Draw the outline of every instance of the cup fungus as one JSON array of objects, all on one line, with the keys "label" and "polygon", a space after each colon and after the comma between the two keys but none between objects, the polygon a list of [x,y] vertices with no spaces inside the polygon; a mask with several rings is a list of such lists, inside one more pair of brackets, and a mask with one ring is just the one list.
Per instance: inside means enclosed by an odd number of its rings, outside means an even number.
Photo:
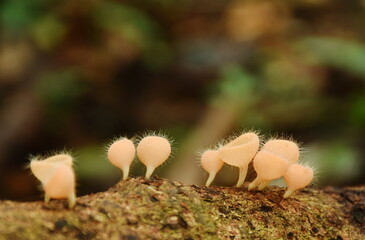
[{"label": "cup fungus", "polygon": [[253,161],[253,165],[257,175],[256,179],[253,182],[249,184],[248,189],[250,190],[261,184],[267,185],[267,183],[284,175],[285,171],[287,170],[290,165],[289,161],[281,156],[279,156],[265,150],[262,150],[258,152]]},{"label": "cup fungus", "polygon": [[206,184],[207,188],[211,184],[215,177],[217,172],[223,167],[224,163],[219,157],[219,151],[217,150],[207,150],[202,154],[201,159],[201,164],[203,169],[208,172],[209,176],[207,180]]},{"label": "cup fungus", "polygon": [[262,148],[262,150],[265,150],[279,156],[281,156],[289,161],[293,163],[295,163],[299,160],[299,156],[300,154],[298,145],[294,142],[289,140],[281,139],[273,139],[268,141],[267,141]]},{"label": "cup fungus", "polygon": [[305,186],[309,185],[313,178],[313,169],[309,167],[303,166],[299,164],[292,164],[287,170],[284,175],[284,179],[288,186],[288,188],[283,197],[286,198],[290,196],[294,191],[305,187]]},{"label": "cup fungus", "polygon": [[49,178],[50,172],[50,171],[55,165],[60,164],[64,164],[70,167],[72,167],[73,163],[73,159],[71,155],[67,154],[58,154],[47,158],[43,160],[39,160],[37,157],[32,159],[31,160],[30,164],[30,168],[33,174],[42,183]]},{"label": "cup fungus", "polygon": [[137,155],[139,159],[146,167],[146,173],[145,177],[149,179],[155,169],[168,159],[171,152],[171,147],[170,143],[166,138],[158,136],[147,136],[142,139],[139,143],[137,147]]},{"label": "cup fungus", "polygon": [[123,173],[123,180],[126,180],[128,177],[131,163],[132,163],[135,156],[135,152],[136,152],[134,144],[131,140],[124,138],[118,140],[113,142],[108,149],[108,158],[111,163],[115,166],[121,169]]},{"label": "cup fungus", "polygon": [[[282,158],[288,161],[290,164],[295,163],[299,160],[299,156],[300,154],[298,145],[295,142],[283,139],[274,139],[267,141],[262,148],[261,151],[266,151],[274,155]],[[265,179],[267,180],[262,180],[261,182],[257,181],[256,183],[252,183],[251,188],[249,189],[251,189],[257,185],[255,184],[259,184],[258,189],[259,190],[263,190],[266,186],[270,184],[271,180],[269,179]],[[255,161],[254,159],[254,163],[255,165]]]},{"label": "cup fungus", "polygon": [[55,166],[48,180],[43,184],[45,192],[45,202],[48,202],[51,198],[56,199],[60,199],[67,198],[69,202],[69,208],[73,208],[76,202],[75,187],[75,176],[73,171],[71,167],[66,165],[60,164],[61,165]]},{"label": "cup fungus", "polygon": [[236,185],[238,188],[242,185],[246,177],[247,173],[248,166],[256,154],[259,148],[260,143],[259,138],[256,133],[252,132],[248,132],[241,135],[228,143],[219,149],[219,158],[223,160],[224,162],[228,164],[239,168],[239,178]]},{"label": "cup fungus", "polygon": [[45,202],[47,202],[52,198],[58,199],[63,198],[67,198],[69,202],[69,207],[72,208],[75,204],[76,200],[75,189],[75,176],[72,168],[73,158],[68,154],[58,154],[47,158],[44,160],[32,159],[30,164],[30,168],[35,177],[40,181],[45,192]]}]

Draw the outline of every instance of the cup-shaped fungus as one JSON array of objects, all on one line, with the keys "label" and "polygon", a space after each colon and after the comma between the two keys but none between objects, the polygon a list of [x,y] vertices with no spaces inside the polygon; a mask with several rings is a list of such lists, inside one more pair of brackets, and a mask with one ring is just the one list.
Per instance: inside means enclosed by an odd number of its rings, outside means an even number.
[{"label": "cup-shaped fungus", "polygon": [[67,154],[58,154],[47,158],[43,160],[39,160],[38,157],[31,159],[30,166],[30,168],[33,174],[39,181],[43,183],[44,182],[49,178],[51,170],[53,169],[53,167],[59,164],[63,164],[72,167],[73,163],[73,159],[71,155]]},{"label": "cup-shaped fungus", "polygon": [[52,198],[67,198],[69,202],[69,207],[72,208],[75,204],[76,200],[75,189],[75,176],[72,167],[73,159],[70,155],[66,154],[58,154],[47,158],[44,160],[32,159],[30,163],[30,168],[35,177],[40,181],[45,192],[45,201],[48,202]]},{"label": "cup-shaped fungus", "polygon": [[135,156],[135,152],[136,152],[134,144],[131,140],[124,138],[122,138],[112,143],[108,149],[108,158],[111,163],[115,166],[121,169],[123,173],[123,180],[126,180],[128,177],[131,163],[132,163]]},{"label": "cup-shaped fungus", "polygon": [[291,163],[286,159],[280,156],[278,156],[270,152],[263,150],[258,152],[253,161],[253,166],[257,174],[256,178],[253,182],[249,184],[248,189],[250,190],[263,183],[279,178],[284,175]]},{"label": "cup-shaped fungus", "polygon": [[262,148],[262,150],[265,150],[279,156],[281,156],[291,162],[294,163],[298,162],[300,153],[299,154],[299,149],[298,145],[294,142],[289,140],[281,139],[273,139],[268,141],[267,141]]},{"label": "cup-shaped fungus", "polygon": [[54,155],[50,157],[46,158],[48,159],[43,160],[44,162],[53,163],[62,163],[67,165],[71,167],[72,167],[73,161],[73,159],[71,155],[63,153],[55,155]]},{"label": "cup-shaped fungus", "polygon": [[211,184],[215,177],[217,172],[223,167],[224,163],[219,157],[219,151],[217,150],[207,150],[202,154],[201,159],[201,164],[203,169],[207,172],[208,172],[209,176],[207,180],[206,184],[207,188]]},{"label": "cup-shaped fungus", "polygon": [[[289,140],[281,139],[273,139],[268,141],[264,144],[264,145],[261,150],[264,150],[273,154],[276,156],[279,156],[287,160],[291,163],[295,163],[298,162],[300,153],[298,145],[294,142]],[[266,186],[270,184],[271,180],[266,180],[262,181],[258,188],[258,190],[263,190]]]},{"label": "cup-shaped fungus", "polygon": [[75,187],[75,175],[71,167],[66,165],[61,164],[56,166],[55,166],[49,178],[43,185],[45,192],[45,201],[48,202],[51,198],[56,199],[60,199],[67,198],[69,202],[69,208],[73,208],[76,202]]},{"label": "cup-shaped fungus", "polygon": [[256,154],[259,148],[260,143],[259,138],[256,133],[252,132],[248,132],[241,135],[228,143],[219,149],[219,158],[223,160],[224,162],[228,164],[239,168],[239,178],[236,185],[238,188],[242,185],[246,177],[247,173],[248,166]]},{"label": "cup-shaped fungus", "polygon": [[149,179],[155,169],[168,159],[171,152],[171,147],[170,143],[166,138],[158,136],[147,136],[142,139],[139,143],[137,147],[137,155],[139,159],[146,167],[146,173],[145,177]]},{"label": "cup-shaped fungus", "polygon": [[299,164],[292,164],[287,170],[284,175],[284,179],[288,186],[288,188],[284,195],[284,199],[290,196],[294,191],[305,187],[305,186],[309,185],[313,178],[313,170],[312,168],[303,166]]}]

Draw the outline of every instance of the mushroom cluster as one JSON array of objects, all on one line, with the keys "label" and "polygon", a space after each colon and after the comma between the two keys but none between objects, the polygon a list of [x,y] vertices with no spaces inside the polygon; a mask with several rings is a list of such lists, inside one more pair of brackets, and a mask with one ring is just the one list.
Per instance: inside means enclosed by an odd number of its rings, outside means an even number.
[{"label": "mushroom cluster", "polygon": [[298,145],[293,141],[282,139],[269,139],[260,149],[260,143],[259,136],[254,132],[246,132],[214,150],[210,149],[205,151],[201,156],[201,164],[204,170],[208,172],[209,176],[205,186],[210,186],[218,171],[223,167],[224,163],[239,168],[239,178],[236,185],[238,187],[242,186],[246,177],[249,164],[253,161],[253,167],[257,174],[256,179],[247,186],[249,190],[256,188],[262,190],[269,185],[271,181],[283,177],[288,187],[284,195],[284,199],[288,197],[295,191],[309,185],[313,178],[313,169],[298,163],[300,154]]},{"label": "mushroom cluster", "polygon": [[[203,152],[200,158],[203,169],[208,172],[209,176],[206,183],[207,187],[211,185],[216,175],[225,164],[239,168],[239,177],[236,186],[241,187],[245,181],[250,162],[252,162],[257,175],[256,179],[247,186],[250,191],[255,188],[262,190],[269,185],[271,181],[283,177],[288,187],[283,198],[289,197],[293,192],[306,186],[313,180],[313,169],[298,163],[300,153],[298,145],[293,141],[281,139],[272,139],[268,141],[260,148],[260,140],[258,135],[254,132],[246,132],[228,141],[215,149],[210,149]],[[136,147],[132,140],[125,138],[120,138],[114,141],[108,146],[107,153],[108,160],[115,166],[121,169],[124,181],[128,178],[130,167],[137,155],[139,160],[146,166],[146,172],[145,177],[150,178],[157,167],[163,164],[169,157],[171,153],[171,141],[162,135],[150,134],[140,139]],[[67,153],[58,153],[50,157],[32,157],[30,163],[30,168],[35,177],[41,182],[45,195],[45,203],[52,199],[68,199],[70,209],[74,207],[76,202],[76,194],[75,187],[76,183],[75,174],[73,168],[73,157]]]},{"label": "mushroom cluster", "polygon": [[[123,181],[128,178],[130,167],[135,157],[136,153],[139,159],[146,167],[146,172],[145,177],[148,178],[153,174],[154,170],[168,159],[171,153],[171,145],[169,140],[163,136],[149,135],[140,140],[136,148],[133,141],[126,138],[121,138],[114,141],[109,145],[107,152],[107,156],[110,162],[115,166],[121,169],[123,174]],[[73,157],[67,153],[60,153],[47,158],[35,157],[31,157],[29,166],[33,174],[41,183],[44,193],[45,202],[49,202],[50,199],[68,199],[69,204],[69,208],[73,208],[76,203],[76,193],[75,189],[76,181],[75,174],[73,168]]]},{"label": "mushroom cluster", "polygon": [[138,144],[136,149],[133,141],[126,138],[122,138],[115,141],[108,147],[108,158],[111,163],[115,166],[121,169],[123,173],[123,180],[127,180],[129,173],[129,169],[135,157],[136,153],[139,159],[146,167],[146,172],[145,177],[150,178],[156,168],[165,162],[169,157],[171,153],[171,146],[170,142],[166,137],[154,135],[148,135],[141,139]]}]

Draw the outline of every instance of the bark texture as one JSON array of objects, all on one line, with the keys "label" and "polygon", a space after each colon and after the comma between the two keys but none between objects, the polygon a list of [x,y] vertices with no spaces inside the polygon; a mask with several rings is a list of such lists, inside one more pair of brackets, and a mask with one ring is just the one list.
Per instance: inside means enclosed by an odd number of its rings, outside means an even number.
[{"label": "bark texture", "polygon": [[282,199],[284,189],[272,187],[262,192],[253,191],[248,193],[245,186],[241,188],[229,187],[217,187],[203,188],[192,185],[184,185],[180,183],[158,178],[147,180],[140,178],[135,178],[123,181],[106,191],[77,198],[77,206],[71,210],[67,208],[67,201],[59,200],[54,200],[49,203],[38,202],[24,203],[9,201],[0,201],[0,239],[124,239],[128,240],[153,239],[264,239],[365,239],[365,186],[354,188],[326,188],[322,189],[308,188],[296,193],[290,199]]}]

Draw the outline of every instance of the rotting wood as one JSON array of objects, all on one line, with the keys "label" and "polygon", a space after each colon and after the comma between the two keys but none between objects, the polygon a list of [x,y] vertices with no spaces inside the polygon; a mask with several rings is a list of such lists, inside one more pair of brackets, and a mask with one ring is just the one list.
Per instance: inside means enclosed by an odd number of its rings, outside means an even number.
[{"label": "rotting wood", "polygon": [[155,178],[148,180],[139,177],[123,181],[106,191],[77,198],[77,204],[74,209],[67,209],[67,201],[54,200],[47,204],[40,202],[26,202],[0,201],[0,239],[125,239],[129,240],[148,239],[304,239],[365,239],[365,186],[353,188],[336,188],[330,187],[322,189],[308,188],[298,192],[288,199],[283,199],[284,188],[270,187],[263,192],[247,191],[246,186],[241,188],[229,187],[200,187],[193,185],[186,185],[165,179]]}]

